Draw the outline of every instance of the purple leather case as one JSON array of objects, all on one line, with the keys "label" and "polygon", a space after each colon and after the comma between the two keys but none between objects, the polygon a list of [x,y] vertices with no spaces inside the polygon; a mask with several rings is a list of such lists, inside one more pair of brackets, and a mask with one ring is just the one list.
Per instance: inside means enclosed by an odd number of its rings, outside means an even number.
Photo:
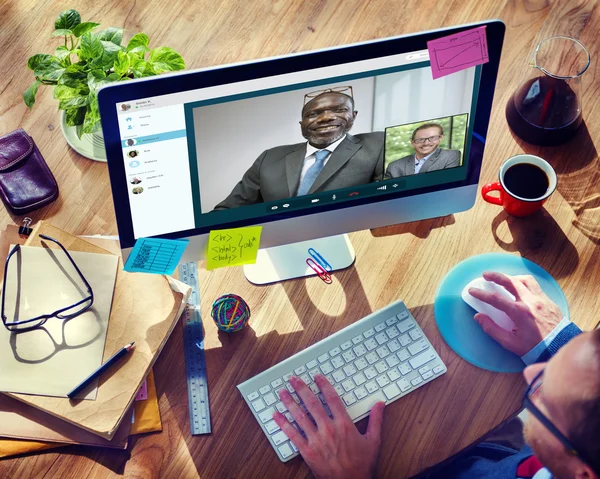
[{"label": "purple leather case", "polygon": [[53,175],[32,138],[22,129],[18,129],[0,138],[0,196],[5,205],[13,214],[21,215],[42,207],[54,201],[58,195],[58,186]]}]

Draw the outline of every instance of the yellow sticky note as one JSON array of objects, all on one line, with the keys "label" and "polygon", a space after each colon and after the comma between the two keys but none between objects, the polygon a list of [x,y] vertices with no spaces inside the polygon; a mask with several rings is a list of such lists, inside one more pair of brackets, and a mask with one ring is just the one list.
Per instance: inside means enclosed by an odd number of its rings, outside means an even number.
[{"label": "yellow sticky note", "polygon": [[260,238],[262,230],[262,226],[252,226],[239,228],[211,231],[209,237],[207,255],[207,269],[210,270],[223,267],[255,263],[260,242]]}]

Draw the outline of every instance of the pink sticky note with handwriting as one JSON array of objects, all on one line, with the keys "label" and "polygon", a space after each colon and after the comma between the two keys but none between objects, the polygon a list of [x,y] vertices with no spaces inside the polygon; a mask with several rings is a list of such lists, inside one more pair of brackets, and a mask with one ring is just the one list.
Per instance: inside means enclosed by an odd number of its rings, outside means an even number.
[{"label": "pink sticky note with handwriting", "polygon": [[135,398],[135,402],[136,401],[146,400],[148,397],[147,385],[147,381],[145,379],[140,389],[137,394]]},{"label": "pink sticky note with handwriting", "polygon": [[476,28],[427,42],[433,77],[435,79],[463,70],[470,67],[482,64],[487,63],[489,60],[486,36],[486,26]]}]

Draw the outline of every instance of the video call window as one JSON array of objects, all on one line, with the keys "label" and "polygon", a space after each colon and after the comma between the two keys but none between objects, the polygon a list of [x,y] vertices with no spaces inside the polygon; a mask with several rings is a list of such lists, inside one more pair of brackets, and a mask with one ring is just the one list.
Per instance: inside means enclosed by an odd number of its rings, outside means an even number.
[{"label": "video call window", "polygon": [[464,155],[468,124],[468,113],[389,127],[385,129],[385,179],[402,177],[462,166]]}]

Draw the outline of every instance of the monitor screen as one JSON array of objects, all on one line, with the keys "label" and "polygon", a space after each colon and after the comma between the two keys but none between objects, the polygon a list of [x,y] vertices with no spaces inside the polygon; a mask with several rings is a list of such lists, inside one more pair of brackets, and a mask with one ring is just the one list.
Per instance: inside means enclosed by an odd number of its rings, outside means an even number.
[{"label": "monitor screen", "polygon": [[[421,194],[477,184],[504,26],[494,21],[488,25],[490,63],[476,66],[433,80],[426,42],[435,32],[283,58],[169,76],[105,88],[99,96],[112,185],[122,247],[131,247],[138,237],[185,237],[205,234],[211,230],[253,224],[267,224],[293,218],[308,218]],[[498,29],[500,37],[490,42],[490,29]]]}]

